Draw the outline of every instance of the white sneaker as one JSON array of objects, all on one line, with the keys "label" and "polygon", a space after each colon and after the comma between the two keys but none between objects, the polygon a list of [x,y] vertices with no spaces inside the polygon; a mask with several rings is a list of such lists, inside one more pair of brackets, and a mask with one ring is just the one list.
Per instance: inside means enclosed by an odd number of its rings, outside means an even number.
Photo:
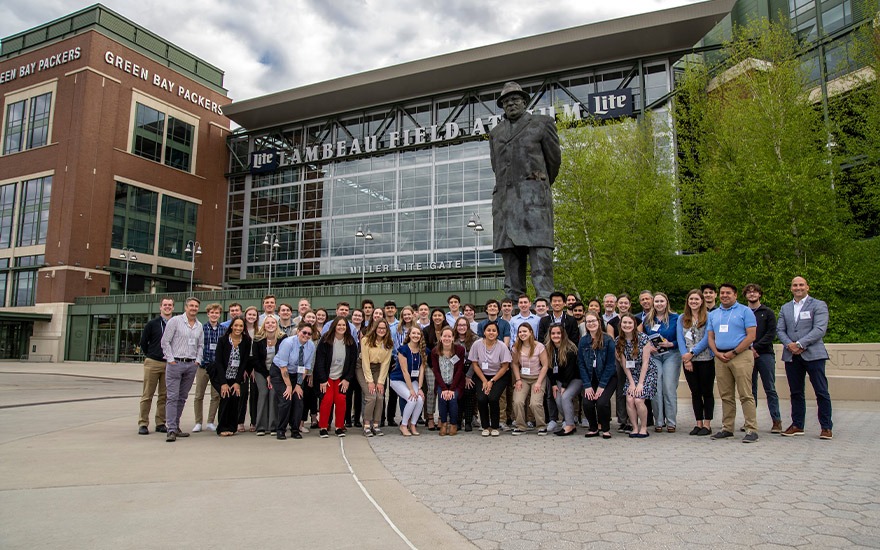
[{"label": "white sneaker", "polygon": [[216,425],[212,423],[208,423],[206,426],[206,431],[215,432],[216,432]]},{"label": "white sneaker", "polygon": [[558,425],[556,421],[552,420],[547,424],[546,429],[549,432],[553,432],[557,431],[558,427]]},{"label": "white sneaker", "polygon": [[481,436],[484,437],[489,437],[490,435],[490,430],[488,429],[483,429],[481,433]]},{"label": "white sneaker", "polygon": [[506,431],[510,430],[510,429],[506,424],[502,422],[499,426],[500,431]]},{"label": "white sneaker", "polygon": [[196,423],[192,429],[191,431],[194,433],[200,432],[202,431],[202,427],[201,423]]},{"label": "white sneaker", "polygon": [[500,436],[500,434],[499,430],[497,430],[493,429],[492,431],[491,429],[491,435],[492,437],[496,437]]},{"label": "white sneaker", "polygon": [[301,433],[306,434],[310,432],[309,428],[304,425],[301,429],[300,428]]}]

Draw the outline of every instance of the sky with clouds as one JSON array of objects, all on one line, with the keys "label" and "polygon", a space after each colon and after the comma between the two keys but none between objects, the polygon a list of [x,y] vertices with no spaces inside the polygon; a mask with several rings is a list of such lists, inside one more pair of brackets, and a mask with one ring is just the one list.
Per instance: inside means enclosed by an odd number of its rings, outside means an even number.
[{"label": "sky with clouds", "polygon": [[[103,5],[225,71],[225,86],[235,101],[399,63],[614,18],[690,4],[698,0],[292,0],[284,1],[187,0],[174,2],[158,0],[102,0]],[[21,32],[91,5],[63,0],[8,0],[0,5],[0,38]]]}]

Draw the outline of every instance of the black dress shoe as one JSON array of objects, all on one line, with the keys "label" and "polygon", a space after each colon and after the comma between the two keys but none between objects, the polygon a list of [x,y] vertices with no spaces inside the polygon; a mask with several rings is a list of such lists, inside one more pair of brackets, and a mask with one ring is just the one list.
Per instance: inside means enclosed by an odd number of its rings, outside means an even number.
[{"label": "black dress shoe", "polygon": [[697,426],[695,426],[688,434],[692,436],[699,435],[699,433],[702,429],[701,427]]},{"label": "black dress shoe", "polygon": [[278,432],[276,436],[277,439],[280,440],[286,440],[287,438],[284,432]]},{"label": "black dress shoe", "polygon": [[138,429],[138,435],[148,435],[149,433],[149,431],[147,427],[145,426],[140,426]]},{"label": "black dress shoe", "polygon": [[363,427],[362,423],[358,420],[359,421],[354,421],[353,426],[359,428]]},{"label": "black dress shoe", "polygon": [[397,427],[398,425],[397,423],[392,420],[389,420],[387,424],[390,427]]},{"label": "black dress shoe", "polygon": [[472,432],[473,428],[471,423],[466,423],[464,429],[465,432]]},{"label": "black dress shoe", "polygon": [[165,424],[160,424],[159,426],[158,424],[155,430],[157,432],[163,433],[167,433],[167,429]]},{"label": "black dress shoe", "polygon": [[600,433],[598,431],[594,432],[590,431],[585,434],[585,438],[592,438],[599,437],[600,435]]},{"label": "black dress shoe", "polygon": [[567,432],[563,429],[561,429],[553,433],[558,436],[570,436],[575,434],[577,429]]},{"label": "black dress shoe", "polygon": [[345,426],[348,428],[351,428],[353,425],[351,421],[349,420],[345,422]]},{"label": "black dress shoe", "polygon": [[297,431],[292,433],[291,436],[292,439],[302,439],[302,437],[301,433]]}]

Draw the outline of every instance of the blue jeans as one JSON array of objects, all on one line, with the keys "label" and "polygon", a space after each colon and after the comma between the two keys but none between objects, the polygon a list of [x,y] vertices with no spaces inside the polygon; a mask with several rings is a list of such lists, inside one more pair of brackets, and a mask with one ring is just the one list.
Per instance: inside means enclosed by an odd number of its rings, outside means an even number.
[{"label": "blue jeans", "polygon": [[791,411],[792,424],[797,427],[803,429],[805,424],[806,405],[805,400],[805,376],[809,375],[810,381],[816,395],[818,408],[818,417],[821,428],[832,430],[832,407],[825,370],[825,359],[806,361],[795,355],[790,362],[785,362],[785,367],[791,395]]},{"label": "blue jeans", "polygon": [[651,402],[656,426],[676,427],[677,405],[677,391],[681,367],[681,353],[675,349],[654,356],[658,367],[657,393]]},{"label": "blue jeans", "polygon": [[754,366],[752,374],[752,379],[753,395],[757,405],[758,397],[757,382],[759,373],[768,402],[768,407],[771,418],[774,422],[781,420],[778,395],[775,388],[775,355],[772,353],[763,353],[754,359]]},{"label": "blue jeans", "polygon": [[439,385],[436,389],[439,412],[439,423],[448,422],[457,425],[458,423],[458,400],[460,396],[460,392],[456,391],[453,398],[448,401],[444,400],[440,395]]}]

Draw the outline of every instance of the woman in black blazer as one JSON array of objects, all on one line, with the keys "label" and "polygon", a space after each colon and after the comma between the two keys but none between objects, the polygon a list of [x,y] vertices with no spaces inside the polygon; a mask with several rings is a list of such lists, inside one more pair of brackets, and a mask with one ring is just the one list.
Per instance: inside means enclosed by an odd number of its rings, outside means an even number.
[{"label": "woman in black blazer", "polygon": [[328,437],[329,422],[332,410],[335,405],[335,432],[338,437],[345,437],[346,395],[355,374],[355,366],[359,353],[357,344],[351,335],[347,320],[338,316],[331,324],[327,332],[321,338],[317,346],[313,377],[321,392],[322,397],[320,402],[319,419],[320,437],[324,438]]},{"label": "woman in black blazer", "polygon": [[210,373],[212,386],[219,392],[221,397],[219,406],[217,432],[221,436],[230,436],[236,433],[242,384],[245,377],[245,364],[250,356],[251,348],[251,339],[245,328],[244,319],[238,318],[232,322],[224,335],[218,342],[214,367]]}]

